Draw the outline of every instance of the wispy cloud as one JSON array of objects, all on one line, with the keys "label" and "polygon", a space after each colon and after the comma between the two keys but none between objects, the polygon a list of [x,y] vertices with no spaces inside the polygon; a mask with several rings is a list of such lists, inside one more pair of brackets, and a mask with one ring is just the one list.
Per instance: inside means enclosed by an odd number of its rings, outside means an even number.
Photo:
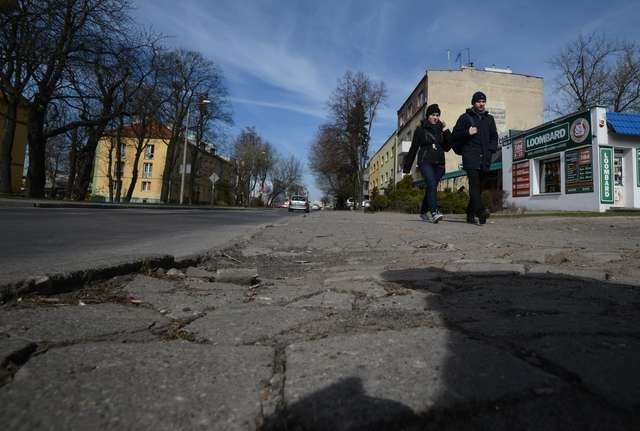
[{"label": "wispy cloud", "polygon": [[310,108],[298,105],[256,100],[233,97],[229,97],[231,102],[259,106],[291,111],[323,119],[326,118],[326,112],[319,109]]}]

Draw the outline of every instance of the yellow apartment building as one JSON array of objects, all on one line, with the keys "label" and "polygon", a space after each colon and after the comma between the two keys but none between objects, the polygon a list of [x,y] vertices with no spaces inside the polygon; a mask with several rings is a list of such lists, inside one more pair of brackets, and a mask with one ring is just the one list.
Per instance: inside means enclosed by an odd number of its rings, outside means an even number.
[{"label": "yellow apartment building", "polygon": [[[196,204],[212,204],[223,200],[228,203],[230,197],[221,195],[230,193],[227,186],[233,180],[233,166],[230,162],[208,150],[198,147],[196,165],[192,172],[192,153],[196,145],[190,140],[188,144],[184,194],[184,202]],[[105,136],[100,140],[96,153],[92,186],[92,199],[106,201],[110,200],[109,187],[114,187],[113,196],[117,185],[115,181],[117,170],[121,170],[122,191],[120,196],[124,197],[132,181],[137,141],[134,124],[126,127],[121,131],[121,160],[116,161],[115,136]],[[131,202],[144,203],[163,203],[161,198],[165,165],[167,157],[167,149],[171,134],[168,128],[157,124],[150,127],[145,139],[144,148],[138,162],[138,176]],[[180,156],[169,183],[168,202],[178,202],[181,188],[182,144],[178,149]],[[196,175],[193,185],[193,194],[190,189],[192,175]],[[216,179],[215,186],[211,180]],[[111,170],[111,180],[108,178]]]},{"label": "yellow apartment building", "polygon": [[[27,118],[28,114],[27,107],[21,103],[18,109],[16,130],[13,143],[11,157],[11,189],[12,193],[16,193],[21,190],[27,141]],[[0,95],[0,140],[4,137],[5,127],[5,120],[7,113],[7,106],[3,98]]]},{"label": "yellow apartment building", "polygon": [[[452,129],[457,119],[471,104],[471,97],[475,91],[483,91],[487,96],[487,110],[494,116],[499,135],[504,136],[511,130],[525,130],[543,122],[543,78],[513,73],[510,69],[486,68],[477,68],[464,66],[458,70],[427,70],[415,88],[397,112],[398,157],[396,165],[397,181],[401,179],[402,162],[409,149],[413,132],[423,117],[428,104],[437,103],[442,111],[441,118],[448,128]],[[450,151],[446,155],[446,173],[440,185],[440,189],[449,188],[454,190],[466,184],[466,174],[461,168],[461,157]],[[496,182],[501,180],[501,163],[497,161],[492,166]],[[415,166],[412,174],[418,183],[423,179]]]}]

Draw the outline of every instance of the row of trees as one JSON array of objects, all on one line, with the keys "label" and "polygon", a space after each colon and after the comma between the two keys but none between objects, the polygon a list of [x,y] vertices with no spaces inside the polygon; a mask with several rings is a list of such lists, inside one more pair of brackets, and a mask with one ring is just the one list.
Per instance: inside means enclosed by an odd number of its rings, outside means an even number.
[{"label": "row of trees", "polygon": [[[254,204],[272,206],[277,199],[287,195],[299,193],[299,189],[304,189],[302,182],[303,167],[301,163],[295,156],[285,157],[278,154],[273,145],[262,138],[255,129],[250,127],[243,129],[233,143],[232,158],[236,166],[237,181],[235,193],[237,205],[248,206]],[[252,203],[252,196],[259,195],[256,201]]]},{"label": "row of trees", "polygon": [[582,35],[566,45],[561,51],[550,59],[550,64],[558,73],[555,80],[555,89],[560,99],[550,108],[555,114],[562,114],[586,109],[592,106],[604,106],[615,112],[640,111],[640,47],[636,41],[627,41],[613,40],[601,33],[592,33],[587,35]]},{"label": "row of trees", "polygon": [[319,188],[326,194],[334,197],[338,207],[344,207],[347,199],[352,196],[358,203],[362,200],[363,192],[364,173],[367,166],[371,131],[380,104],[385,100],[387,94],[384,82],[374,82],[362,72],[355,72],[348,71],[339,81],[328,102],[329,121],[321,125],[311,146],[309,162]]},{"label": "row of trees", "polygon": [[[87,196],[98,141],[110,130],[120,130],[124,124],[134,122],[137,141],[133,179],[127,191],[116,189],[116,199],[130,200],[137,178],[137,163],[145,147],[149,131],[161,124],[170,128],[162,198],[166,200],[171,178],[175,172],[185,132],[195,129],[196,142],[213,141],[223,126],[231,123],[232,119],[222,73],[216,65],[198,52],[183,50],[168,50],[161,45],[161,37],[138,28],[129,15],[131,6],[127,0],[19,0],[0,10],[0,96],[7,106],[4,133],[0,138],[0,192],[11,192],[11,154],[20,107],[27,107],[28,155],[27,193],[31,197],[44,197],[47,175],[54,177],[60,166],[65,166],[69,176],[64,197],[82,200]],[[120,160],[120,145],[114,144],[115,160]],[[188,111],[192,114],[190,124],[184,127]],[[197,158],[197,150],[193,149],[192,164]],[[114,177],[114,184],[123,184]]]}]

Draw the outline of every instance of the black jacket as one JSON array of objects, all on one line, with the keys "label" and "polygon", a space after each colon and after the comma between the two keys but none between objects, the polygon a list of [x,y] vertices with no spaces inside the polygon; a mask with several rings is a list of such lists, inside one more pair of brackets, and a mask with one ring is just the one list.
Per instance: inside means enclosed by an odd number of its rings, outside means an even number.
[{"label": "black jacket", "polygon": [[[494,118],[487,112],[480,114],[469,108],[458,119],[452,133],[452,141],[462,144],[462,160],[464,169],[477,169],[488,172],[490,167],[493,154],[497,151],[498,141],[498,136]],[[477,127],[478,131],[475,135],[469,135],[468,130],[471,126]]]},{"label": "black jacket", "polygon": [[428,162],[428,163],[445,165],[445,152],[451,150],[451,132],[447,129],[443,131],[441,121],[434,125],[425,120],[414,132],[410,149],[404,160],[403,169],[403,173],[410,173],[417,153],[418,164]]}]

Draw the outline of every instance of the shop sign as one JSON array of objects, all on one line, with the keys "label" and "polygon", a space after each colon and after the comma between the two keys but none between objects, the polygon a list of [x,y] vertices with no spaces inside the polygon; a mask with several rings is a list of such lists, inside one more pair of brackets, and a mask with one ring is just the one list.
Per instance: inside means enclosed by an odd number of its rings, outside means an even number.
[{"label": "shop sign", "polygon": [[565,190],[566,194],[583,193],[593,192],[593,176],[592,153],[591,147],[590,147],[565,152]]},{"label": "shop sign", "polygon": [[635,150],[636,152],[636,176],[637,184],[636,182],[637,187],[640,187],[640,148],[639,148]]},{"label": "shop sign", "polygon": [[529,161],[525,161],[519,163],[513,164],[512,169],[512,197],[526,197],[530,195],[530,174]]},{"label": "shop sign", "polygon": [[609,147],[599,147],[600,157],[600,202],[606,204],[614,204],[613,176],[613,148]]},{"label": "shop sign", "polygon": [[591,130],[589,116],[589,112],[582,112],[582,113],[563,119],[561,123],[549,125],[535,129],[525,135],[523,139],[514,140],[513,145],[513,161],[517,161],[523,159],[529,159],[548,154],[557,153],[568,149],[591,144]]}]

